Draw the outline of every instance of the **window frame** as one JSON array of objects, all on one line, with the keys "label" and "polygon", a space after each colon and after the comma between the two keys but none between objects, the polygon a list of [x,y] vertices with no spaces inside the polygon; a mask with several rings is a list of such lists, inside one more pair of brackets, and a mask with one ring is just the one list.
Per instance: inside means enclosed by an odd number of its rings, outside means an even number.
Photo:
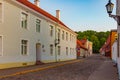
[{"label": "window frame", "polygon": [[36,19],[36,32],[40,33],[41,29],[41,20],[40,19]]},{"label": "window frame", "polygon": [[[28,40],[21,40],[21,55],[28,55]],[[26,44],[22,42],[25,41],[26,43]]]},{"label": "window frame", "polygon": [[[28,29],[28,17],[29,16],[27,12],[24,12],[24,11],[21,12],[21,26],[23,29]],[[25,17],[23,18],[23,17]],[[25,19],[24,19],[25,18]]]},{"label": "window frame", "polygon": [[59,28],[58,30],[58,39],[60,39],[61,35],[60,37],[61,31]]},{"label": "window frame", "polygon": [[68,57],[68,47],[66,47],[66,54]]},{"label": "window frame", "polygon": [[50,36],[52,37],[53,36],[54,26],[50,25]]},{"label": "window frame", "polygon": [[50,43],[50,55],[53,56],[54,51],[53,47],[54,48],[52,43],[51,45]]},{"label": "window frame", "polygon": [[65,31],[62,31],[62,40],[64,40],[65,36]]},{"label": "window frame", "polygon": [[68,32],[66,32],[66,41],[68,41]]},{"label": "window frame", "polygon": [[58,46],[58,54],[60,57],[61,53],[61,46]]}]

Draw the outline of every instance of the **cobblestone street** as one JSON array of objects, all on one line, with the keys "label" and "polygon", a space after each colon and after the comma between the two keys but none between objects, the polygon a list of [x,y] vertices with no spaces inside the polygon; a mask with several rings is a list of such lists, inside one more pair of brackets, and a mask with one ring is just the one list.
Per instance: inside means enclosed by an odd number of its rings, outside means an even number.
[{"label": "cobblestone street", "polygon": [[110,60],[106,58],[99,55],[93,55],[93,56],[83,59],[83,61],[76,62],[71,64],[68,64],[54,68],[52,68],[48,69],[35,72],[23,74],[10,77],[6,78],[4,78],[0,79],[1,80],[88,80],[88,79],[90,76],[91,75],[106,61],[110,61]]}]

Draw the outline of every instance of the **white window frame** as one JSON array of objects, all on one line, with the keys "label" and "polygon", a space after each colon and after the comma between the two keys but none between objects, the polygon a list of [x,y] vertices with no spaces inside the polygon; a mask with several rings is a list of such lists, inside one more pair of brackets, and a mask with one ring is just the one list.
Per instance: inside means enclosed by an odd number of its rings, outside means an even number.
[{"label": "white window frame", "polygon": [[[21,40],[21,55],[28,55],[28,40],[24,40],[25,39]],[[22,41],[26,41],[26,44],[23,44]],[[27,49],[26,51],[25,49]],[[27,47],[25,48],[25,47]],[[24,50],[25,50],[25,51]]]},{"label": "white window frame", "polygon": [[[21,20],[20,24],[21,22],[21,27],[24,29],[28,29],[28,18],[29,16],[27,12],[23,11],[21,11]],[[24,26],[22,22],[23,20],[23,14],[26,15],[26,25]]]},{"label": "white window frame", "polygon": [[41,26],[41,20],[40,19],[36,19],[36,32],[39,32],[40,34]]}]

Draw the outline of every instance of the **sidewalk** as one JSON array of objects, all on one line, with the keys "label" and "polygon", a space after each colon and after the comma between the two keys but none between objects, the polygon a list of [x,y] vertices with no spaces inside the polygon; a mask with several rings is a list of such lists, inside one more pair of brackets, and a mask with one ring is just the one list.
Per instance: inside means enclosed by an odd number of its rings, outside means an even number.
[{"label": "sidewalk", "polygon": [[74,60],[66,61],[63,62],[51,63],[41,65],[37,65],[24,67],[17,68],[5,69],[1,69],[0,72],[0,79],[3,78],[5,78],[18,75],[25,74],[38,71],[44,70],[57,67],[60,66],[62,66],[68,64],[72,64],[73,63],[82,61],[84,59],[78,59]]},{"label": "sidewalk", "polygon": [[113,63],[110,59],[106,58],[106,59],[102,65],[94,72],[92,73],[88,80],[118,80],[117,67],[115,67],[114,68]]}]

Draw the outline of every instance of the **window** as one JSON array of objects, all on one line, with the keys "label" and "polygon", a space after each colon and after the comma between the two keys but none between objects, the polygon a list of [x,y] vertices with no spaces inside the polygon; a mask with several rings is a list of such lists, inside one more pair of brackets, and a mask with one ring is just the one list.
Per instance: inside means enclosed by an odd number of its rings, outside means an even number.
[{"label": "window", "polygon": [[40,25],[41,21],[38,19],[36,19],[36,32],[40,32]]},{"label": "window", "polygon": [[2,37],[0,35],[0,57],[2,54]]},{"label": "window", "polygon": [[68,42],[68,33],[66,31],[66,39]]},{"label": "window", "polygon": [[53,45],[51,43],[50,48],[50,54],[53,55]]},{"label": "window", "polygon": [[60,39],[60,29],[58,29],[58,39]]},{"label": "window", "polygon": [[53,27],[54,26],[50,25],[50,35],[52,38],[53,34]]},{"label": "window", "polygon": [[70,54],[72,54],[72,48],[70,48]]},{"label": "window", "polygon": [[64,41],[64,31],[62,31],[62,38]]},{"label": "window", "polygon": [[2,20],[2,3],[0,3],[0,23]]},{"label": "window", "polygon": [[59,56],[61,52],[60,51],[61,47],[59,45],[58,48],[58,54]]},{"label": "window", "polygon": [[68,55],[68,47],[66,47],[66,55]]},{"label": "window", "polygon": [[28,19],[27,21],[28,16],[29,15],[23,12],[22,12],[21,16],[22,14],[21,19],[22,19],[21,24],[22,28],[28,29],[27,28],[27,23]]},{"label": "window", "polygon": [[22,40],[21,43],[21,53],[22,55],[26,55],[27,53],[28,41],[26,40]]},{"label": "window", "polygon": [[71,40],[71,33],[70,35],[70,42]]}]

